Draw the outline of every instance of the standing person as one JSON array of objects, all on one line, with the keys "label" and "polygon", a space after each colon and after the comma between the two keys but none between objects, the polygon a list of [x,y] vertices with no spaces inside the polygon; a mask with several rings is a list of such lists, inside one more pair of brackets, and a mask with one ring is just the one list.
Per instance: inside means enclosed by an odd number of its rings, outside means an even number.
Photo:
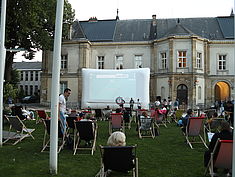
[{"label": "standing person", "polygon": [[67,88],[63,91],[65,92],[59,96],[59,110],[60,120],[62,124],[63,128],[62,132],[63,131],[64,132],[66,128],[66,116],[65,118],[66,110],[66,99],[70,96],[71,92],[71,89]]},{"label": "standing person", "polygon": [[131,98],[129,103],[130,105],[130,114],[132,117],[132,112],[134,104],[134,102],[133,98]]},{"label": "standing person", "polygon": [[174,103],[174,109],[175,107],[178,111],[179,107],[179,102],[178,98],[177,98]]},{"label": "standing person", "polygon": [[141,104],[138,98],[137,101],[137,105],[138,109],[141,109]]}]

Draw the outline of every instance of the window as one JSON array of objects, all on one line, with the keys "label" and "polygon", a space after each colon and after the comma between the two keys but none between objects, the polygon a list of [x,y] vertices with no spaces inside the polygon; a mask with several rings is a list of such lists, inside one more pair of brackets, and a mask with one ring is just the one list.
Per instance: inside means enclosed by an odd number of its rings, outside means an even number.
[{"label": "window", "polygon": [[167,59],[166,52],[162,52],[160,55],[161,59],[161,69],[166,69],[167,67]]},{"label": "window", "polygon": [[30,74],[30,81],[33,81],[33,71],[31,71]]},{"label": "window", "polygon": [[25,95],[28,95],[28,85],[25,85]]},{"label": "window", "polygon": [[61,83],[60,81],[60,93],[63,93],[64,91],[68,86],[67,87],[67,82],[66,81],[62,81]]},{"label": "window", "polygon": [[96,69],[104,69],[104,56],[98,56],[97,66],[98,68]]},{"label": "window", "polygon": [[61,58],[61,69],[67,69],[68,59],[68,55],[66,54],[67,55],[62,55]]},{"label": "window", "polygon": [[200,69],[201,67],[202,69],[202,53],[198,52],[197,53],[196,64],[196,68]]},{"label": "window", "polygon": [[20,80],[23,81],[23,71],[21,71],[20,74]]},{"label": "window", "polygon": [[199,86],[198,89],[198,99],[201,100],[201,86]]},{"label": "window", "polygon": [[123,69],[123,56],[116,56],[116,62],[115,69]]},{"label": "window", "polygon": [[28,81],[28,71],[25,71],[25,81]]},{"label": "window", "polygon": [[165,98],[165,87],[161,87],[161,98]]},{"label": "window", "polygon": [[20,85],[20,90],[22,93],[23,89],[23,85]]},{"label": "window", "polygon": [[142,55],[135,55],[135,68],[142,68],[143,67],[142,64]]},{"label": "window", "polygon": [[39,76],[38,78],[39,75],[39,72],[37,71],[35,71],[35,81],[38,81]]},{"label": "window", "polygon": [[30,95],[33,95],[33,85],[30,85]]},{"label": "window", "polygon": [[186,55],[186,51],[178,51],[178,67],[181,68],[185,68],[186,66],[186,62],[187,60]]},{"label": "window", "polygon": [[218,69],[221,70],[225,70],[226,68],[226,55],[219,55],[218,65]]},{"label": "window", "polygon": [[35,87],[34,95],[38,95],[38,86],[36,84]]}]

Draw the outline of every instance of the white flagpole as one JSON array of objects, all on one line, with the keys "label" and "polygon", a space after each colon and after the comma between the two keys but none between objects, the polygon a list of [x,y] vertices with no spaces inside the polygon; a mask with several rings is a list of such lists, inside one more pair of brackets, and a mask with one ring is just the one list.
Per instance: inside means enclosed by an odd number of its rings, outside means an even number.
[{"label": "white flagpole", "polygon": [[50,136],[50,173],[53,174],[57,174],[57,164],[58,152],[57,154],[58,148],[58,123],[59,95],[59,84],[60,76],[61,56],[61,46],[62,30],[63,18],[64,0],[57,0],[56,16],[55,31],[54,45],[53,58],[52,78],[51,99],[51,115]]},{"label": "white flagpole", "polygon": [[2,146],[2,141],[3,135],[2,137],[3,127],[3,93],[4,80],[5,64],[5,58],[6,54],[5,43],[5,28],[6,10],[6,0],[2,0],[1,5],[1,15],[0,38],[0,146]]}]

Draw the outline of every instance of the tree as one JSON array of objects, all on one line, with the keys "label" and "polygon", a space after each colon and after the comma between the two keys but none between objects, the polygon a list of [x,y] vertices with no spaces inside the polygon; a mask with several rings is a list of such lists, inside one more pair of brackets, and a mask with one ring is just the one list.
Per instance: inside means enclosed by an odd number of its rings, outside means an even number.
[{"label": "tree", "polygon": [[[10,49],[23,48],[28,51],[24,53],[25,58],[30,60],[34,58],[35,52],[39,50],[45,50],[49,49],[52,50],[53,46],[54,32],[55,28],[56,6],[56,0],[31,0],[33,1],[25,0],[10,0],[7,4],[6,25],[6,38],[5,45],[6,49]],[[66,39],[69,30],[68,26],[70,26],[74,20],[75,13],[72,9],[71,4],[66,0],[65,0],[64,7],[64,17],[63,22],[67,25],[63,25],[63,38]],[[6,81],[10,81],[13,61],[14,55],[17,53],[14,51],[7,51],[6,55],[5,78]]]}]

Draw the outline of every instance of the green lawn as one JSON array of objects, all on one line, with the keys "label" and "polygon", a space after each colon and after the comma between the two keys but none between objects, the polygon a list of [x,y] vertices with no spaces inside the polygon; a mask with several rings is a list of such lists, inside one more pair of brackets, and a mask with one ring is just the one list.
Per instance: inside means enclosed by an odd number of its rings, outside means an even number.
[{"label": "green lawn", "polygon": [[[137,156],[139,160],[139,177],[200,177],[204,176],[203,157],[205,147],[201,144],[195,145],[195,149],[192,149],[187,145],[180,129],[175,123],[168,124],[168,128],[160,127],[160,135],[154,139],[150,138],[139,139],[137,135],[136,125],[134,122],[131,129],[126,131],[127,141],[127,145],[132,145],[137,144]],[[27,128],[36,128],[35,132],[33,133],[35,140],[31,138],[26,138],[21,142],[14,146],[9,144],[3,146],[0,151],[0,176],[7,177],[44,177],[51,176],[49,173],[49,151],[41,152],[44,130],[43,123],[35,124],[35,121],[26,121]],[[98,132],[97,149],[93,156],[89,154],[79,154],[79,150],[74,156],[72,150],[64,149],[58,155],[58,177],[94,177],[99,170],[100,164],[100,154],[98,145],[105,145],[108,137],[108,121],[98,122]]]}]

